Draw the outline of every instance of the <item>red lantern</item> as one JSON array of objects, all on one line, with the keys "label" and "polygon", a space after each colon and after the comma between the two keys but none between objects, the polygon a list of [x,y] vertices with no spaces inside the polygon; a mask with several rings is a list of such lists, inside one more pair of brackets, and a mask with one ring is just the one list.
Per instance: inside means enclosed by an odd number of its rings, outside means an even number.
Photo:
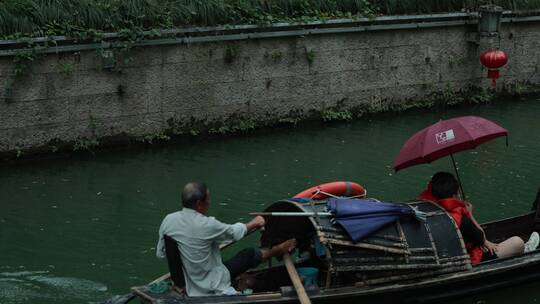
[{"label": "red lantern", "polygon": [[482,53],[480,57],[480,60],[483,65],[488,68],[488,78],[492,79],[492,83],[494,88],[496,85],[496,80],[501,76],[498,69],[505,65],[508,61],[508,58],[505,52],[498,50],[490,50]]}]

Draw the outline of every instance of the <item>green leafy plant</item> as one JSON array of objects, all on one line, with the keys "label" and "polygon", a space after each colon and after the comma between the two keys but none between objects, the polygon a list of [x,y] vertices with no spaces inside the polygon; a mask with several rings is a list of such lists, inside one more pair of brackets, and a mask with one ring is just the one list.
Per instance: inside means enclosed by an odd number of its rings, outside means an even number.
[{"label": "green leafy plant", "polygon": [[161,133],[157,133],[155,134],[148,134],[143,137],[141,141],[146,142],[144,143],[152,144],[156,141],[168,141],[172,138],[171,137],[165,134]]},{"label": "green leafy plant", "polygon": [[100,142],[99,144],[98,138],[96,133],[97,125],[97,120],[93,115],[89,115],[88,124],[89,136],[81,137],[79,137],[75,142],[73,148],[74,151],[85,151],[90,150],[95,147],[99,146]]},{"label": "green leafy plant", "polygon": [[60,63],[60,69],[62,73],[68,74],[72,74],[75,70],[75,64],[68,62],[64,62],[66,63]]},{"label": "green leafy plant", "polygon": [[[99,42],[103,32],[121,32],[126,41],[139,40],[141,30],[167,29],[176,27],[242,24],[266,24],[280,22],[298,22],[321,21],[339,18],[356,18],[365,17],[370,18],[378,15],[417,14],[461,11],[462,9],[473,10],[490,1],[508,10],[540,10],[540,0],[515,0],[473,1],[469,0],[451,1],[423,0],[387,0],[383,1],[361,0],[264,0],[259,1],[249,0],[76,0],[49,1],[39,0],[5,0],[0,2],[0,39],[17,39],[23,37],[36,37],[64,35],[78,39]],[[159,32],[155,31],[151,36],[158,36]]]},{"label": "green leafy plant", "polygon": [[246,132],[255,129],[257,125],[255,121],[250,118],[246,118],[238,116],[232,116],[227,119],[223,122],[222,122],[220,126],[210,129],[208,133],[215,134],[224,134],[242,132]]},{"label": "green leafy plant", "polygon": [[17,148],[16,151],[16,158],[21,158],[24,154],[25,153],[21,150],[23,149]]},{"label": "green leafy plant", "polygon": [[463,96],[459,95],[457,90],[455,90],[452,86],[450,82],[448,82],[446,86],[446,89],[442,91],[442,99],[440,99],[448,105],[455,105],[463,102]]},{"label": "green leafy plant", "polygon": [[91,138],[83,137],[77,139],[73,147],[73,151],[88,151],[95,147],[99,146],[99,141],[95,138]]},{"label": "green leafy plant", "polygon": [[30,43],[26,48],[17,50],[13,58],[14,67],[13,70],[13,74],[16,78],[27,74],[33,61],[37,59],[37,50]]},{"label": "green leafy plant", "polygon": [[285,117],[287,118],[282,118],[278,120],[279,123],[284,124],[289,124],[295,127],[297,126],[297,125],[301,120],[301,118],[297,117]]},{"label": "green leafy plant", "polygon": [[270,56],[274,62],[280,62],[283,57],[283,53],[281,51],[277,50],[276,50],[272,52],[271,51]]},{"label": "green leafy plant", "polygon": [[465,57],[457,55],[450,55],[448,59],[448,63],[450,67],[459,66],[457,65],[462,65],[464,64],[466,60]]},{"label": "green leafy plant", "polygon": [[226,49],[225,47],[224,61],[229,64],[233,62],[239,55],[239,47],[236,45],[227,45]]},{"label": "green leafy plant", "polygon": [[495,94],[491,91],[484,88],[481,88],[477,93],[470,96],[470,102],[473,103],[477,104],[486,103],[492,100],[495,96]]},{"label": "green leafy plant", "polygon": [[353,116],[353,115],[351,111],[346,109],[342,110],[334,109],[328,109],[324,111],[323,111],[321,115],[322,120],[326,122],[335,121],[347,121],[352,120]]},{"label": "green leafy plant", "polygon": [[4,92],[4,101],[7,103],[11,103],[13,100],[13,88],[15,81],[15,76],[13,73],[9,75],[8,76],[5,81]]},{"label": "green leafy plant", "polygon": [[307,61],[310,66],[314,63],[315,57],[315,51],[313,50],[307,50],[306,48],[305,56],[306,54],[306,59]]}]

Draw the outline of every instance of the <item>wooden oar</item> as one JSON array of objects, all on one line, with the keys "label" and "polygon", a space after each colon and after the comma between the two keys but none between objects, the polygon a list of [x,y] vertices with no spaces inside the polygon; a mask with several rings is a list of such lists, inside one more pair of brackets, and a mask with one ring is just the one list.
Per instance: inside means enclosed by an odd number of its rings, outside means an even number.
[{"label": "wooden oar", "polygon": [[284,260],[287,271],[290,277],[294,287],[296,290],[299,299],[301,304],[311,304],[311,302],[307,294],[299,276],[292,260],[289,254],[285,253],[283,256],[283,260]]}]

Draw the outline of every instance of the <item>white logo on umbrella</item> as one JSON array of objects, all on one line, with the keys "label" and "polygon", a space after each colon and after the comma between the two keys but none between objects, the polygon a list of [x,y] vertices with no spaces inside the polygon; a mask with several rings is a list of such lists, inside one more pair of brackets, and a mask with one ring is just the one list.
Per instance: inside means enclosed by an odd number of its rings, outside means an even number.
[{"label": "white logo on umbrella", "polygon": [[453,129],[449,129],[449,130],[439,133],[435,134],[437,144],[444,144],[448,142],[451,142],[455,140],[455,137]]}]

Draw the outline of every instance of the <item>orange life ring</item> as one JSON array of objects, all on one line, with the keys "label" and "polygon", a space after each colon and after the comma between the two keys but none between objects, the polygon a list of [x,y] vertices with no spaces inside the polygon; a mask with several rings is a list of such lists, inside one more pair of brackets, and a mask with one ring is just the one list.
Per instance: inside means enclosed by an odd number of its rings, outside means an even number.
[{"label": "orange life ring", "polygon": [[336,181],[334,182],[327,183],[312,187],[299,193],[294,196],[294,198],[307,198],[315,200],[321,200],[329,197],[328,193],[336,196],[340,196],[349,197],[356,196],[365,197],[367,194],[367,192],[360,184],[352,182],[346,181]]}]

